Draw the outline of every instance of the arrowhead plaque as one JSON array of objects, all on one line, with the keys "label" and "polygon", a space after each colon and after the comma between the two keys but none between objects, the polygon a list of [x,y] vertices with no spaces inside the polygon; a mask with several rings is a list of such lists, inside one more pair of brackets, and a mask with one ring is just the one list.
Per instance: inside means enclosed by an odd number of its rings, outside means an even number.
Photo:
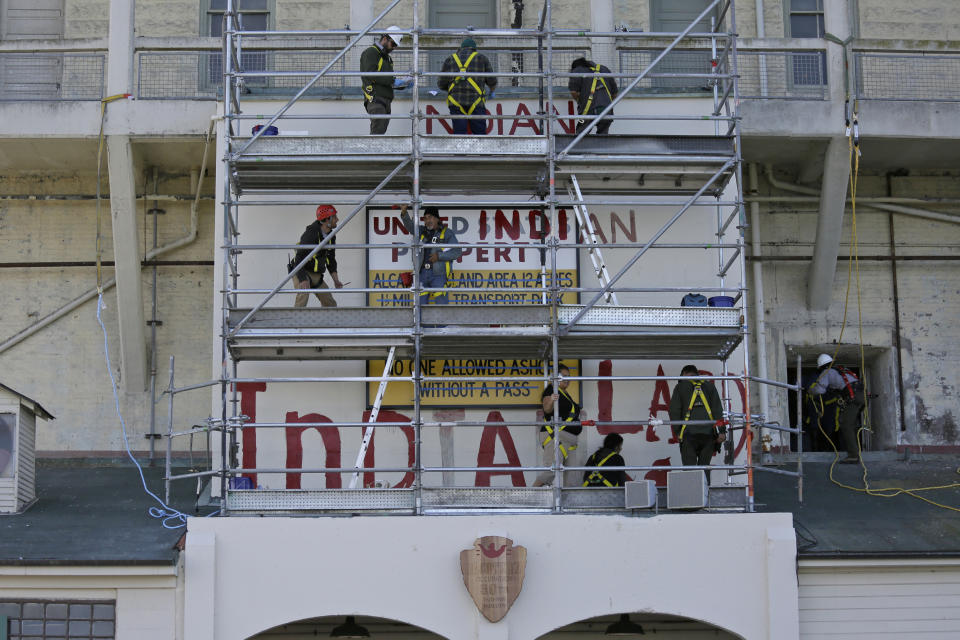
[{"label": "arrowhead plaque", "polygon": [[523,546],[513,546],[513,540],[499,536],[485,536],[475,540],[473,548],[460,551],[460,564],[465,586],[481,613],[491,622],[498,622],[504,617],[521,591],[525,568],[526,550]]}]

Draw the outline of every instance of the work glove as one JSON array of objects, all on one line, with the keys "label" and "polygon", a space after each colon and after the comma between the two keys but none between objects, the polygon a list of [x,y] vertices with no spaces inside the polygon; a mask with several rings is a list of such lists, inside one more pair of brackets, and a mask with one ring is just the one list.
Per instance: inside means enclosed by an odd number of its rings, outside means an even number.
[{"label": "work glove", "polygon": [[655,426],[659,426],[663,425],[663,420],[655,417],[656,416],[650,415],[648,419],[648,425],[652,427]]}]

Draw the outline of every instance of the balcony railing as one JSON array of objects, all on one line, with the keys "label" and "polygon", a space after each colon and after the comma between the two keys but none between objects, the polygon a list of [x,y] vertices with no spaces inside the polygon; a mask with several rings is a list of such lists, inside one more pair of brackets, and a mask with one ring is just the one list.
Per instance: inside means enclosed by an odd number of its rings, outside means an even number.
[{"label": "balcony railing", "polygon": [[949,102],[960,101],[960,54],[946,54],[928,55],[924,53],[896,54],[855,52],[854,58],[857,96],[863,100],[930,101]]},{"label": "balcony railing", "polygon": [[740,77],[739,88],[741,99],[747,99],[824,100],[828,97],[825,53],[821,51],[749,51],[739,50],[737,58],[737,71]]},{"label": "balcony railing", "polygon": [[67,101],[102,100],[104,91],[105,53],[33,52],[20,53],[0,53],[0,101]]}]

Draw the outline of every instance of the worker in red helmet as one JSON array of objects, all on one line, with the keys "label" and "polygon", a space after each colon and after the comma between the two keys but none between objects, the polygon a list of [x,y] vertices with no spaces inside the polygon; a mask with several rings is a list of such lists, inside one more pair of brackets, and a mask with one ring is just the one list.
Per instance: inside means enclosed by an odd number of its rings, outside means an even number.
[{"label": "worker in red helmet", "polygon": [[[334,285],[338,289],[344,286],[338,276],[334,245],[337,240],[334,235],[324,247],[309,259],[296,275],[296,289],[328,289],[323,277],[325,272],[329,272]],[[301,263],[310,253],[313,247],[319,244],[330,235],[339,222],[336,209],[332,205],[322,204],[316,208],[316,221],[307,226],[299,241],[300,245],[308,246],[298,249],[291,265],[291,269]],[[316,291],[316,296],[323,307],[335,307],[338,305],[330,293]],[[306,307],[309,297],[309,292],[296,294],[295,307]]]}]

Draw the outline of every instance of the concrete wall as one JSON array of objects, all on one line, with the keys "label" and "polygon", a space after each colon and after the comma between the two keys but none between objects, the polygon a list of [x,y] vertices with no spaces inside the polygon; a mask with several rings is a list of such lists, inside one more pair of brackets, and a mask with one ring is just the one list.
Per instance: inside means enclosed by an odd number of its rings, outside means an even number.
[{"label": "concrete wall", "polygon": [[[857,0],[856,5],[861,37],[936,40],[960,40],[960,18],[950,5],[942,0],[921,0],[907,4],[891,0]],[[201,16],[197,1],[187,0],[136,0],[136,34],[140,36],[199,36]],[[350,3],[336,0],[275,0],[275,22],[277,29],[310,28],[340,28],[349,22]],[[107,34],[109,0],[66,0],[65,38],[101,37]],[[613,0],[614,22],[627,24],[631,30],[650,30],[650,0]],[[584,23],[584,3],[572,0],[557,0],[553,6],[554,25],[563,28],[583,27]],[[784,37],[784,4],[782,0],[764,0],[764,18],[767,37]],[[738,0],[736,4],[738,33],[745,37],[756,36],[756,4],[754,0]],[[409,22],[412,3],[404,2],[387,17],[387,24]],[[534,27],[537,21],[541,4],[527,1],[524,7],[524,27]],[[499,27],[509,27],[512,0],[499,0]],[[429,0],[421,0],[421,20],[425,25]],[[376,14],[388,4],[388,0],[374,0],[373,5]]]},{"label": "concrete wall", "polygon": [[[31,397],[43,398],[43,403],[59,420],[39,425],[37,450],[73,454],[92,451],[120,451],[123,447],[103,351],[103,335],[96,319],[96,301],[90,301],[34,336],[0,354],[5,381]],[[66,262],[94,262],[96,255],[96,205],[92,199],[57,201],[0,201],[0,260],[5,263]],[[208,266],[160,266],[158,348],[159,388],[166,387],[169,355],[178,355],[177,378],[182,384],[209,378],[210,317],[212,293],[212,268]],[[66,265],[46,267],[6,267],[0,270],[6,303],[0,310],[0,336],[10,337],[96,285],[95,267]],[[95,192],[94,179],[88,174],[49,174],[8,176],[1,183],[4,194],[79,194],[90,198]],[[150,394],[120,394],[132,448],[143,451],[147,444],[143,436],[149,426]],[[202,201],[198,242],[163,256],[167,260],[211,260],[212,204]],[[159,219],[159,244],[181,237],[189,227],[189,203],[167,201],[159,206],[168,212]],[[105,292],[102,317],[107,329],[115,376],[120,368],[115,288]],[[175,411],[179,425],[208,415],[208,396],[199,393],[179,397]],[[109,199],[101,203],[104,262],[113,260]],[[148,219],[144,237],[144,211],[154,205],[139,201],[137,215],[141,238],[152,248],[152,220]],[[160,192],[189,193],[189,179],[179,178],[160,181]],[[142,270],[145,316],[150,318],[152,271]],[[165,401],[158,405],[158,421],[166,426],[167,406]],[[104,281],[113,275],[112,266],[103,269]],[[142,193],[143,177],[137,189]]]},{"label": "concrete wall", "polygon": [[857,0],[860,38],[938,40],[960,40],[960,17],[953,3],[940,0],[918,0],[907,3],[884,0]]},{"label": "concrete wall", "polygon": [[[889,262],[866,260],[859,263],[863,338],[875,391],[881,393],[874,416],[876,444],[889,447],[898,444],[954,445],[958,442],[956,423],[957,393],[951,376],[957,356],[957,328],[951,320],[956,314],[955,292],[960,285],[960,280],[953,262],[902,261],[897,264],[907,431],[901,436],[897,419],[896,378],[892,349],[894,332],[892,272]],[[778,379],[793,378],[794,356],[785,349],[817,345],[828,347],[840,339],[848,277],[847,260],[839,261],[832,290],[832,300],[827,312],[807,312],[804,303],[808,261],[764,261],[763,272],[768,328],[767,343],[771,371]],[[768,205],[761,216],[763,253],[769,256],[811,256],[816,222],[816,203]],[[894,215],[897,255],[956,255],[960,249],[960,229],[955,224]],[[856,211],[860,254],[866,256],[889,256],[889,215],[871,210],[863,203]],[[957,182],[949,177],[891,177],[892,193],[901,196],[958,197]],[[852,282],[843,337],[844,354],[853,353],[860,336],[856,282]],[[885,176],[866,176],[861,179],[858,196],[886,194]],[[845,216],[840,256],[849,255],[852,216],[849,207]],[[937,208],[956,213],[956,205]],[[809,365],[814,351],[803,353]]]},{"label": "concrete wall", "polygon": [[109,23],[109,0],[66,0],[65,4],[64,27],[64,35],[66,39],[103,37],[107,35]]},{"label": "concrete wall", "polygon": [[[284,623],[317,616],[355,614],[390,618],[418,626],[448,638],[536,638],[556,628],[593,616],[639,611],[663,613],[699,620],[742,638],[798,638],[795,539],[789,514],[691,515],[682,517],[522,516],[439,518],[397,518],[390,521],[389,534],[371,518],[340,518],[190,519],[186,544],[185,640],[243,638]],[[459,552],[484,535],[504,535],[528,550],[523,590],[504,619],[494,625],[481,616],[465,588],[459,569]],[[702,546],[707,530],[711,539],[725,541],[725,552],[712,555],[709,569],[704,571],[702,556],[688,551]],[[585,545],[603,552],[610,562],[582,562]],[[567,586],[578,594],[564,596],[561,607],[550,597],[567,591]],[[321,541],[339,540],[334,554]],[[603,588],[580,588],[599,583]]]}]

